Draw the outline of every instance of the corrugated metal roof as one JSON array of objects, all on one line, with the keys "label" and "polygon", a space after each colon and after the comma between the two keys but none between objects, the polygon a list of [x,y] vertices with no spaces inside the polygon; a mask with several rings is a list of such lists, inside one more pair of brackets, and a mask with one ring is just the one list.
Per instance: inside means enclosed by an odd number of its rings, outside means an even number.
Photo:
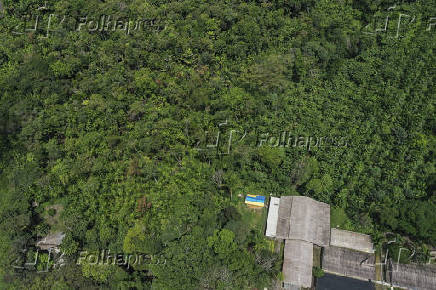
[{"label": "corrugated metal roof", "polygon": [[284,239],[297,239],[313,243],[322,246],[328,246],[330,243],[330,206],[307,197],[299,196],[286,196],[281,198],[279,207],[276,237]]},{"label": "corrugated metal roof", "polygon": [[311,243],[299,240],[285,240],[284,259],[283,265],[283,269],[284,283],[289,283],[296,286],[308,288],[312,286],[312,278],[313,256],[313,244]]},{"label": "corrugated metal roof", "polygon": [[266,231],[265,235],[268,237],[275,237],[276,235],[277,227],[278,215],[280,200],[280,198],[275,197],[271,197],[270,200],[268,214]]},{"label": "corrugated metal roof", "polygon": [[375,255],[343,248],[332,246],[323,248],[322,269],[329,273],[365,280],[375,280]]},{"label": "corrugated metal roof", "polygon": [[290,223],[289,239],[299,239],[316,244],[320,246],[328,246],[330,242],[330,206],[326,204],[307,197],[299,196],[295,196],[293,199]]},{"label": "corrugated metal roof", "polygon": [[288,239],[289,235],[290,225],[290,220],[292,205],[293,197],[291,196],[282,196],[280,200],[279,208],[278,213],[277,229],[276,234],[277,238],[286,239]]},{"label": "corrugated metal roof", "polygon": [[432,290],[436,289],[436,265],[428,265],[408,264],[404,264],[392,263],[390,269],[387,274],[388,278],[393,285],[397,287],[413,289],[420,290]]},{"label": "corrugated metal roof", "polygon": [[347,248],[359,251],[370,253],[374,253],[374,249],[372,241],[370,236],[363,234],[355,232],[348,231],[332,228],[331,231],[331,240],[330,244],[333,246]]}]

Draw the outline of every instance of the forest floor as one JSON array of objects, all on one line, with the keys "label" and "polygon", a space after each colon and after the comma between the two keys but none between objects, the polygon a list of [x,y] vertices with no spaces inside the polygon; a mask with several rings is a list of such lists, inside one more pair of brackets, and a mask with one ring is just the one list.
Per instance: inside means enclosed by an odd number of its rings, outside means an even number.
[{"label": "forest floor", "polygon": [[[60,221],[60,216],[63,210],[64,210],[64,206],[60,204],[54,204],[52,205],[47,206],[43,209],[45,209],[43,216],[44,220],[50,225],[51,229],[51,231],[55,231],[60,230],[63,228],[62,224]],[[50,209],[54,209],[56,211],[54,216],[50,216],[49,211]]]},{"label": "forest floor", "polygon": [[[383,267],[381,264],[381,254],[380,252],[376,252],[375,255],[376,261],[375,259],[376,265],[376,281],[383,281]],[[386,289],[382,285],[375,283],[375,289],[377,290],[381,290]]]}]

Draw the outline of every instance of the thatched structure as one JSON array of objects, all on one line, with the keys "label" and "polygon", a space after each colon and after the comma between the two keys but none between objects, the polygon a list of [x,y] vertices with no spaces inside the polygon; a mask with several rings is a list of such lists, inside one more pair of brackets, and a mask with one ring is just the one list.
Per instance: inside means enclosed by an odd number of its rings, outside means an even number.
[{"label": "thatched structure", "polygon": [[374,253],[373,243],[370,236],[364,234],[348,231],[332,228],[331,231],[330,245],[333,246],[346,248],[355,250],[368,253]]},{"label": "thatched structure", "polygon": [[329,205],[312,199],[307,197],[299,196],[286,196],[281,198],[278,213],[278,218],[276,236],[283,239],[292,239],[301,240],[319,245],[320,246],[328,246],[330,242],[330,209]]},{"label": "thatched structure", "polygon": [[51,235],[49,235],[44,238],[36,243],[36,246],[43,250],[47,250],[51,249],[56,248],[61,244],[63,239],[64,239],[65,235],[63,232],[58,232]]},{"label": "thatched structure", "polygon": [[271,197],[270,200],[268,212],[267,223],[266,231],[265,235],[268,237],[275,237],[276,235],[278,216],[279,206],[280,202],[280,198],[275,197]]},{"label": "thatched structure", "polygon": [[313,244],[311,243],[299,240],[286,240],[285,242],[283,267],[284,283],[285,288],[291,285],[309,288],[312,284],[313,248]]},{"label": "thatched structure", "polygon": [[375,255],[371,254],[333,246],[325,247],[323,252],[322,267],[323,270],[329,273],[364,280],[375,280]]},{"label": "thatched structure", "polygon": [[387,274],[387,279],[392,285],[396,287],[407,288],[417,290],[432,290],[436,289],[436,265],[400,264],[394,262],[389,264],[389,268]]}]

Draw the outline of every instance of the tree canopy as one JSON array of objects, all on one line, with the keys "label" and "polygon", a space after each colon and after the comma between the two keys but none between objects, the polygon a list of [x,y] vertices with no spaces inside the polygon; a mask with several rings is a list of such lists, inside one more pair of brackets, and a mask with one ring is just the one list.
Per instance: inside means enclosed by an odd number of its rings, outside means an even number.
[{"label": "tree canopy", "polygon": [[[245,194],[305,195],[330,204],[335,210],[335,218],[341,226],[378,237],[392,231],[418,244],[436,245],[435,99],[435,26],[436,6],[430,1],[303,0],[293,1],[161,0],[139,1],[56,0],[47,2],[32,0],[2,0],[0,6],[0,223],[0,288],[37,289],[54,287],[58,289],[262,289],[280,278],[280,257],[270,247],[254,214],[241,205]],[[62,230],[67,234],[61,246],[66,264],[58,269],[41,274],[36,269],[18,270],[11,265],[24,265],[24,250],[33,249],[37,239],[54,230]],[[138,253],[159,258],[164,264],[152,260],[146,265],[99,267],[75,264],[82,251],[97,252],[104,249],[120,253]],[[63,212],[45,210],[49,205],[62,205]],[[325,140],[309,150],[306,142],[316,142]]]}]

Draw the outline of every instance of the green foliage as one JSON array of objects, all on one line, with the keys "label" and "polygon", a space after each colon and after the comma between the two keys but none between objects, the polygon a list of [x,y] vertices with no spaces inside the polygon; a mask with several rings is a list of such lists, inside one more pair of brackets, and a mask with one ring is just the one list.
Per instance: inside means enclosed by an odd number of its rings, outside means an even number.
[{"label": "green foliage", "polygon": [[319,278],[323,277],[324,276],[324,272],[321,268],[317,267],[313,267],[313,268],[312,272],[314,277]]},{"label": "green foliage", "polygon": [[126,236],[125,236],[123,245],[123,249],[125,253],[140,253],[153,254],[159,252],[161,245],[159,244],[159,240],[152,236],[146,232],[146,225],[138,221],[133,228],[129,229]]},{"label": "green foliage", "polygon": [[79,243],[77,241],[76,242],[71,234],[72,233],[67,233],[62,242],[61,247],[62,252],[66,255],[69,256],[73,255],[78,251],[79,247]]},{"label": "green foliage", "polygon": [[216,230],[213,236],[208,237],[208,246],[213,249],[220,259],[229,259],[236,251],[238,247],[234,240],[235,235],[232,231],[225,229],[220,231]]},{"label": "green foliage", "polygon": [[52,208],[51,207],[48,211],[48,214],[52,217],[56,215],[56,209]]},{"label": "green foliage", "polygon": [[94,265],[87,263],[88,264],[83,264],[82,268],[83,276],[89,278],[91,278],[96,281],[102,283],[106,282],[113,276],[115,271],[119,271],[119,267],[112,265]]},{"label": "green foliage", "polygon": [[337,228],[349,230],[353,230],[350,227],[351,222],[348,217],[343,208],[333,207],[330,208],[330,213],[331,217],[330,219],[331,227],[333,228]]},{"label": "green foliage", "polygon": [[[263,232],[266,212],[246,212],[241,195],[255,193],[267,196],[304,195],[331,204],[332,226],[365,232],[380,241],[386,231],[401,235],[419,244],[427,243],[429,248],[436,243],[435,191],[436,187],[435,148],[434,29],[427,32],[428,20],[436,14],[435,6],[429,1],[398,4],[394,11],[386,11],[393,1],[313,1],[166,1],[57,1],[49,4],[49,10],[37,10],[37,1],[4,1],[5,12],[0,21],[0,267],[0,288],[67,289],[135,288],[140,289],[262,289],[279,277],[280,259],[272,252]],[[68,259],[76,259],[81,251],[109,250],[117,252],[152,254],[165,259],[167,264],[126,269],[119,265],[109,268],[71,265],[43,276],[16,272],[10,265],[22,256],[23,249],[58,226],[67,233],[61,247]],[[105,14],[118,19],[149,19],[136,31],[77,31],[74,22],[85,15],[95,21]],[[12,34],[28,12],[39,13],[43,25],[47,25],[49,15],[66,15],[64,31],[52,31],[47,39],[45,29]],[[258,146],[263,133],[278,136],[284,131],[296,138],[312,137],[324,140],[317,146]],[[401,13],[416,16],[415,21],[401,24],[397,38],[395,21]],[[65,210],[45,213],[43,204],[57,204],[61,199]],[[388,14],[390,20],[387,32],[375,31]],[[217,148],[211,146],[219,130],[220,136]],[[58,18],[52,18],[53,30],[57,27]],[[56,224],[49,223],[50,216],[56,217]],[[234,139],[228,148],[230,133]]]}]

